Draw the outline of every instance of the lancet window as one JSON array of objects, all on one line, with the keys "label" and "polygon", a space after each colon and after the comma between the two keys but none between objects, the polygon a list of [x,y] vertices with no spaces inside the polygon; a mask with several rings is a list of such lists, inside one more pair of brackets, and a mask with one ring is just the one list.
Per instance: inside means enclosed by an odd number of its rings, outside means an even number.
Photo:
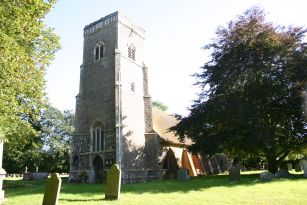
[{"label": "lancet window", "polygon": [[104,135],[103,124],[97,121],[91,129],[91,144],[92,150],[93,152],[102,151],[104,150]]}]

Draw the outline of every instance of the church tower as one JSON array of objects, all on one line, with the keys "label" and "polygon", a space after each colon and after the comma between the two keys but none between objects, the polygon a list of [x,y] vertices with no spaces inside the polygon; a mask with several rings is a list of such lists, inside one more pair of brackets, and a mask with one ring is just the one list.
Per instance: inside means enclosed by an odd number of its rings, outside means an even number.
[{"label": "church tower", "polygon": [[105,171],[109,169],[112,164],[117,163],[121,167],[123,181],[143,174],[145,167],[150,168],[145,161],[146,156],[145,149],[145,136],[152,134],[152,118],[151,99],[148,93],[147,68],[144,63],[144,47],[145,33],[143,29],[137,26],[119,12],[114,12],[84,27],[84,33],[83,63],[80,67],[80,82],[79,93],[76,97],[76,109],[75,130],[72,139],[72,143],[70,177],[70,181],[76,181],[85,176],[90,183],[98,182],[103,180]]}]

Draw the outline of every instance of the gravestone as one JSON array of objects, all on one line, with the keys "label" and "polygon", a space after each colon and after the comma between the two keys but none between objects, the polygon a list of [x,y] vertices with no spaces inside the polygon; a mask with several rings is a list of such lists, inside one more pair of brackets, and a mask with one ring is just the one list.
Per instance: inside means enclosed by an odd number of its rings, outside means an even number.
[{"label": "gravestone", "polygon": [[295,166],[295,172],[301,172],[302,170],[302,168],[300,164],[298,163],[296,163]]},{"label": "gravestone", "polygon": [[307,177],[307,159],[303,159],[299,161],[301,162],[300,163],[304,171],[304,177]]},{"label": "gravestone", "polygon": [[107,174],[106,190],[105,195],[105,199],[110,200],[116,200],[120,198],[121,179],[121,170],[120,170],[118,165],[117,164],[113,164]]},{"label": "gravestone", "polygon": [[48,178],[46,187],[45,191],[42,205],[56,205],[58,204],[58,200],[61,186],[61,179],[59,174],[57,173],[52,173],[50,177]]},{"label": "gravestone", "polygon": [[32,178],[35,179],[41,179],[48,178],[49,173],[45,172],[36,172],[32,173]]},{"label": "gravestone", "polygon": [[229,180],[232,181],[239,181],[240,179],[240,165],[238,164],[234,165],[232,165],[229,169]]},{"label": "gravestone", "polygon": [[260,175],[260,176],[259,180],[263,182],[265,182],[272,181],[274,178],[274,174],[270,172],[262,172]]},{"label": "gravestone", "polygon": [[4,190],[2,190],[3,180],[5,178],[6,172],[2,167],[2,163],[3,149],[3,143],[4,142],[0,141],[0,205],[1,203],[4,199]]},{"label": "gravestone", "polygon": [[3,182],[4,177],[5,179],[6,172],[1,166],[0,169],[0,205],[1,203],[4,199],[4,190],[2,190]]},{"label": "gravestone", "polygon": [[288,177],[289,175],[289,174],[288,170],[284,169],[280,169],[275,173],[274,177],[275,175],[275,178],[279,178]]},{"label": "gravestone", "polygon": [[287,165],[288,171],[292,171],[293,167],[292,168],[292,163],[287,163]]},{"label": "gravestone", "polygon": [[187,180],[188,178],[189,180],[189,176],[188,173],[186,169],[181,168],[177,170],[177,179],[183,181]]},{"label": "gravestone", "polygon": [[23,174],[23,179],[25,180],[29,180],[33,179],[33,176],[31,172],[28,172]]}]

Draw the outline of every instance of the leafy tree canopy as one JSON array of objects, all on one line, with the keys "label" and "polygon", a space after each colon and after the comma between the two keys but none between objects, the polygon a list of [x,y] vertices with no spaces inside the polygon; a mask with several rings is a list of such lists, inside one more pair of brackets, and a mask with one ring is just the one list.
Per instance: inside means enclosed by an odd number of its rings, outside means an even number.
[{"label": "leafy tree canopy", "polygon": [[27,141],[14,140],[6,142],[4,145],[4,150],[3,167],[10,173],[18,173],[23,172],[26,166],[28,167],[28,171],[35,171],[36,166],[38,166],[40,170],[51,172],[69,172],[69,161],[70,143],[73,126],[74,115],[72,111],[67,110],[63,112],[49,105],[40,111],[40,119],[31,124],[37,130],[38,136],[29,136]]},{"label": "leafy tree canopy", "polygon": [[59,38],[53,33],[52,29],[46,27],[42,21],[44,17],[49,11],[55,3],[55,0],[6,0],[1,2],[0,7],[0,101],[0,138],[9,140],[9,136],[13,136],[17,133],[21,136],[28,136],[35,133],[35,129],[31,125],[30,121],[34,120],[37,116],[39,108],[42,106],[45,86],[44,77],[46,68],[54,56],[55,51],[59,48]]},{"label": "leafy tree canopy", "polygon": [[218,29],[216,33],[216,37],[211,44],[205,46],[211,53],[211,60],[204,65],[200,73],[196,74],[197,84],[202,87],[202,92],[191,108],[189,116],[185,117],[178,116],[180,122],[170,129],[176,132],[181,140],[186,136],[192,139],[194,144],[189,147],[191,151],[209,154],[224,152],[231,156],[241,156],[252,155],[265,157],[269,164],[269,171],[276,172],[278,164],[290,153],[304,148],[307,143],[307,126],[304,114],[304,95],[306,95],[307,63],[307,47],[304,39],[307,29],[292,26],[286,27],[266,22],[264,11],[257,7],[249,10],[227,25]]}]

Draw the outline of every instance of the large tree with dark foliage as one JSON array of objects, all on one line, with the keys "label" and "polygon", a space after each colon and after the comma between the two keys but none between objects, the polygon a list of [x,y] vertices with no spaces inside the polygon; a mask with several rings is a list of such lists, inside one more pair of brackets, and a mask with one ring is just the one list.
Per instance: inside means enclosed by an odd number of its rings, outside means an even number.
[{"label": "large tree with dark foliage", "polygon": [[204,65],[200,73],[196,74],[197,84],[202,87],[202,92],[191,108],[189,116],[185,117],[177,116],[180,122],[170,129],[176,132],[182,141],[186,137],[192,138],[194,144],[189,147],[190,151],[211,154],[222,152],[234,157],[243,156],[263,156],[268,162],[270,172],[276,172],[279,164],[289,153],[303,149],[307,142],[307,125],[304,116],[305,109],[303,101],[306,94],[307,62],[307,47],[303,40],[307,30],[301,27],[285,27],[266,22],[264,11],[257,7],[249,10],[226,26],[218,29],[216,33],[216,37],[211,44],[205,46],[211,53],[211,60]]}]

